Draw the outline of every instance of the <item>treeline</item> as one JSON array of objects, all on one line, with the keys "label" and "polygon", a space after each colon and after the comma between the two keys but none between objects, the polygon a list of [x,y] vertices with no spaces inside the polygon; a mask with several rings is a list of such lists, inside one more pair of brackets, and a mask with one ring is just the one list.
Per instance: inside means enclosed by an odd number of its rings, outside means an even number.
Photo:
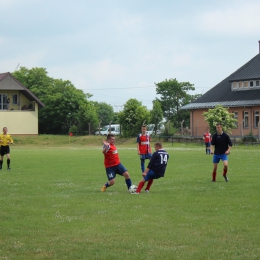
[{"label": "treeline", "polygon": [[179,82],[175,79],[171,79],[156,83],[156,93],[161,96],[153,101],[153,108],[149,111],[146,107],[142,105],[142,102],[135,99],[129,99],[124,105],[122,112],[114,112],[112,106],[104,102],[100,102],[90,101],[91,93],[85,93],[81,90],[77,89],[69,80],[56,79],[49,77],[45,68],[36,68],[28,69],[24,67],[20,67],[20,69],[11,74],[26,87],[45,104],[45,107],[39,110],[39,134],[67,134],[72,131],[75,135],[80,135],[93,134],[99,125],[107,125],[111,122],[122,126],[124,136],[129,137],[135,136],[140,130],[140,127],[143,122],[155,124],[155,131],[164,118],[171,127],[164,128],[169,133],[180,127],[180,123],[184,120],[184,125],[189,126],[189,112],[180,110],[180,107],[196,99],[199,95],[189,95],[187,92],[195,89],[193,85],[188,82]]}]

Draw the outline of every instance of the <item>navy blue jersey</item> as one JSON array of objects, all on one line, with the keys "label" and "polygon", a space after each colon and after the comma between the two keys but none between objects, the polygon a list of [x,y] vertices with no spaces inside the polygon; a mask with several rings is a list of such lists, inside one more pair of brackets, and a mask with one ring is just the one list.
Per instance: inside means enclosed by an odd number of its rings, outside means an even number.
[{"label": "navy blue jersey", "polygon": [[151,158],[147,167],[148,168],[154,172],[157,175],[161,177],[163,177],[166,169],[167,163],[169,158],[169,154],[164,150],[162,149],[154,152]]},{"label": "navy blue jersey", "polygon": [[222,132],[222,134],[215,133],[212,138],[211,145],[214,145],[215,147],[214,154],[220,155],[221,154],[226,154],[224,153],[228,150],[229,146],[232,147],[232,143],[230,137],[224,132]]}]

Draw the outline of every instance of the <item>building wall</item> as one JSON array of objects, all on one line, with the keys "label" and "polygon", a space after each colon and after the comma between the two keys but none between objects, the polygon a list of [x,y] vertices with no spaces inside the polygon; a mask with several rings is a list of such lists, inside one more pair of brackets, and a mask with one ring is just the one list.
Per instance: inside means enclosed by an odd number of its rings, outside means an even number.
[{"label": "building wall", "polygon": [[[231,113],[237,112],[238,118],[238,124],[237,122],[238,127],[232,130],[232,132],[231,136],[235,136],[239,137],[243,136],[248,135],[251,133],[256,136],[260,135],[259,134],[259,126],[256,125],[255,118],[255,112],[258,111],[258,115],[260,115],[260,106],[254,106],[256,107],[235,108],[231,108],[227,110]],[[191,110],[190,113],[190,123],[191,135],[194,137],[199,137],[203,135],[208,127],[207,121],[206,123],[204,119],[203,112],[208,112],[208,109],[199,109],[197,110]],[[243,119],[244,121],[245,116],[245,112],[247,112],[248,116],[248,126],[244,126]]]},{"label": "building wall", "polygon": [[28,111],[18,110],[20,111],[15,110],[1,111],[0,114],[0,121],[1,123],[0,128],[0,132],[5,125],[8,129],[8,133],[12,135],[38,135],[38,105],[39,104],[35,103],[35,111]]}]

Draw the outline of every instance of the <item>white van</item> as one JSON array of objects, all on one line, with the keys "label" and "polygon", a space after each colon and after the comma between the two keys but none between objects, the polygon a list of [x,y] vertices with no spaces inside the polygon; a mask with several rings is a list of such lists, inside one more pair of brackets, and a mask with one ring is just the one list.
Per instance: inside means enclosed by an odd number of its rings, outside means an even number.
[{"label": "white van", "polygon": [[109,134],[110,133],[115,135],[119,135],[120,133],[120,125],[118,124],[114,124],[110,126],[108,125],[104,126],[100,131],[100,134],[98,130],[97,132],[96,130],[95,135],[105,135],[105,136]]}]

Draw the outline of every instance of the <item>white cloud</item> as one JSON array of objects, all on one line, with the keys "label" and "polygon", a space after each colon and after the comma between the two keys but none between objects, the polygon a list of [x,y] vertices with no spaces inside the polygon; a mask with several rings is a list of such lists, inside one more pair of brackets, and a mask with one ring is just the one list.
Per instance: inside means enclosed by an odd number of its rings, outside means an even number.
[{"label": "white cloud", "polygon": [[202,29],[207,31],[213,34],[217,34],[221,35],[225,34],[230,36],[235,34],[237,36],[245,37],[246,35],[250,35],[254,34],[259,31],[260,25],[260,17],[259,13],[260,7],[260,3],[255,3],[251,4],[249,1],[245,1],[244,4],[239,3],[238,5],[233,5],[225,9],[221,10],[216,10],[207,12],[203,14],[199,17],[199,24]]}]

